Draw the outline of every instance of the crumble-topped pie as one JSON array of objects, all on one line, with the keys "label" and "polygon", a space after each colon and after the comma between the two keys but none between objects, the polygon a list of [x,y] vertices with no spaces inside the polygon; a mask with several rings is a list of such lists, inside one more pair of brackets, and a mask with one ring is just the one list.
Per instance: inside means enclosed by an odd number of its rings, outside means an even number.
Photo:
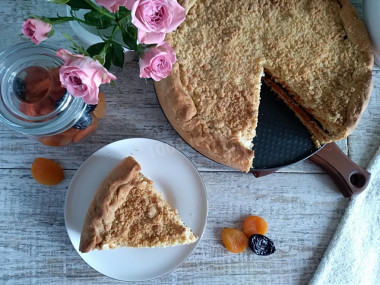
[{"label": "crumble-topped pie", "polygon": [[253,160],[252,142],[256,128],[262,78],[288,104],[311,133],[316,146],[344,138],[352,132],[368,102],[372,86],[372,75],[373,57],[367,32],[349,0],[325,0],[321,1],[305,0],[185,0],[179,2],[186,8],[187,17],[184,23],[165,39],[176,49],[177,61],[170,76],[154,84],[160,103],[168,119],[179,134],[193,147],[211,159],[243,171],[249,171]]},{"label": "crumble-topped pie", "polygon": [[140,172],[141,167],[135,159],[131,157],[127,157],[120,162],[109,174],[99,186],[88,209],[83,226],[82,230],[79,250],[84,253],[94,249],[106,249],[118,247],[164,247],[178,245],[189,244],[195,242],[198,238],[189,227],[185,226],[181,220],[176,210],[170,207],[153,185],[153,181],[148,179]]}]

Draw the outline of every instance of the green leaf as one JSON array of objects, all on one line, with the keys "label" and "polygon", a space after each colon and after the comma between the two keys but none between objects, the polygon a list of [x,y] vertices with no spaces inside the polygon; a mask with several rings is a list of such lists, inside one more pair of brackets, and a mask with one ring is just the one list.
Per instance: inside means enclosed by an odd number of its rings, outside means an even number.
[{"label": "green leaf", "polygon": [[120,6],[119,9],[118,14],[118,18],[121,19],[125,18],[131,15],[131,11],[122,6]]},{"label": "green leaf", "polygon": [[71,7],[71,8],[75,10],[84,9],[91,9],[91,6],[83,0],[69,0],[69,1],[65,3]]},{"label": "green leaf", "polygon": [[57,4],[65,4],[70,1],[68,0],[48,0],[49,2],[53,2]]},{"label": "green leaf", "polygon": [[121,29],[122,30],[122,34],[123,40],[126,45],[128,49],[137,51],[137,30],[134,26],[130,26],[127,22]]},{"label": "green leaf", "polygon": [[124,64],[124,51],[121,45],[117,43],[113,42],[111,47],[110,50],[110,51],[112,62],[114,65],[122,68]]},{"label": "green leaf", "polygon": [[137,48],[137,44],[135,40],[128,34],[127,35],[124,31],[122,34],[123,40],[127,48],[131,50],[136,50]]},{"label": "green leaf", "polygon": [[128,17],[126,23],[127,28],[127,32],[137,41],[137,35],[138,31],[136,27],[132,24],[131,19],[131,17]]},{"label": "green leaf", "polygon": [[106,42],[102,42],[93,45],[88,48],[87,51],[90,56],[96,60],[97,60],[107,69],[109,69],[112,63],[112,55],[110,51],[111,49],[109,48],[105,55],[103,54],[102,56],[103,50],[104,48],[107,43]]},{"label": "green leaf", "polygon": [[100,64],[104,65],[105,61],[105,57],[103,57],[99,55],[95,55],[93,58],[93,59],[98,61]]},{"label": "green leaf", "polygon": [[97,43],[87,48],[87,50],[86,50],[90,57],[94,57],[96,55],[100,54],[100,53],[103,49],[106,43],[104,42],[100,42],[102,43]]},{"label": "green leaf", "polygon": [[85,14],[84,17],[86,24],[93,26],[95,26],[99,29],[104,29],[109,27],[112,23],[112,19],[111,19],[105,15],[93,10]]},{"label": "green leaf", "polygon": [[112,62],[112,56],[111,52],[108,52],[106,55],[105,59],[105,63],[102,65],[108,70],[109,70],[111,66]]}]

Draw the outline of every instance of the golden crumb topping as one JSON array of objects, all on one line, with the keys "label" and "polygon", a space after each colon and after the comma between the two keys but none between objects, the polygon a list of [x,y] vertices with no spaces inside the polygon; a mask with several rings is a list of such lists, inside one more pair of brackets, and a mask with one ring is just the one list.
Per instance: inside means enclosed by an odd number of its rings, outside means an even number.
[{"label": "golden crumb topping", "polygon": [[[152,181],[146,178],[141,173],[130,183],[135,186],[129,190],[124,202],[115,212],[114,220],[110,229],[105,235],[102,244],[107,245],[112,248],[117,246],[140,247],[149,247],[173,245],[186,243],[189,239],[188,230],[181,221],[176,210],[170,207],[163,199],[161,195],[153,186]],[[118,191],[125,191],[122,185]]]},{"label": "golden crumb topping", "polygon": [[342,128],[350,115],[347,111],[348,105],[359,92],[358,82],[367,75],[369,62],[368,55],[359,51],[357,47],[348,37],[340,15],[342,7],[337,0],[323,0],[319,1],[309,0],[198,0],[190,10],[184,23],[172,34],[173,44],[177,54],[181,84],[192,98],[197,109],[197,117],[205,122],[209,129],[230,139],[243,136],[243,140],[250,140],[255,134],[262,69],[294,95],[296,101],[325,127],[328,127],[331,137],[336,132],[342,132]]},{"label": "golden crumb topping", "polygon": [[105,178],[99,186],[88,209],[82,229],[79,250],[84,253],[95,249],[106,249],[118,247],[162,247],[193,243],[198,239],[189,227],[186,227],[179,217],[177,211],[169,206],[158,191],[153,187],[153,182],[140,173],[141,167],[133,157],[130,156],[123,159]]}]

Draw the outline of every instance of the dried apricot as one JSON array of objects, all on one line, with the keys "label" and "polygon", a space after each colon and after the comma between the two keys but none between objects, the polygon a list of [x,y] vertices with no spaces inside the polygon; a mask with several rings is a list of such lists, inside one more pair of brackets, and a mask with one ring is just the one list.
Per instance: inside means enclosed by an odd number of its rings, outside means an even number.
[{"label": "dried apricot", "polygon": [[34,107],[34,105],[28,103],[20,102],[19,109],[22,113],[28,116],[34,117],[39,115],[38,114]]},{"label": "dried apricot", "polygon": [[56,135],[45,137],[44,137],[40,140],[42,144],[43,144],[47,146],[52,146],[56,147],[69,145],[73,140],[73,135],[71,136],[66,135],[63,133],[61,134]]},{"label": "dried apricot", "polygon": [[78,130],[75,128],[72,127],[70,128],[65,131],[61,133],[60,134],[60,135],[65,136],[72,137],[76,134]]},{"label": "dried apricot", "polygon": [[54,102],[52,98],[48,97],[42,99],[38,102],[31,104],[33,103],[28,103],[20,102],[19,108],[22,113],[29,116],[33,116],[32,117],[45,115],[51,113],[54,109]]},{"label": "dried apricot", "polygon": [[63,170],[61,166],[56,162],[52,160],[44,158],[36,158],[33,163],[32,165],[31,172],[34,179],[39,183],[45,185],[55,185],[59,183],[63,180],[64,176]]},{"label": "dried apricot", "polygon": [[25,93],[19,94],[19,98],[24,102],[30,103],[37,102],[50,93],[52,87],[52,83],[50,75],[48,71],[44,68],[37,66],[29,66],[23,70],[21,74],[25,75],[23,79],[23,84],[25,88]]},{"label": "dried apricot", "polygon": [[99,100],[98,104],[94,111],[93,110],[93,114],[96,118],[101,119],[105,117],[106,113],[106,105],[105,96],[103,92],[99,92],[99,97],[98,95]]},{"label": "dried apricot", "polygon": [[73,138],[73,142],[75,143],[78,143],[82,141],[83,139],[92,134],[96,131],[98,124],[98,120],[94,115],[92,118],[92,122],[90,126],[84,129],[80,130],[79,129]]},{"label": "dried apricot", "polygon": [[32,84],[25,84],[26,88],[26,94],[27,102],[32,103],[32,102],[36,102],[43,98],[47,94],[49,94],[52,88],[52,83],[50,79],[46,78]]},{"label": "dried apricot", "polygon": [[245,234],[249,237],[255,234],[258,234],[265,235],[268,229],[268,225],[266,221],[262,218],[258,216],[248,216],[244,221],[243,226],[243,230]]},{"label": "dried apricot", "polygon": [[55,101],[50,97],[45,97],[38,102],[33,105],[35,110],[37,113],[37,115],[42,116],[50,113],[53,112],[54,108]]},{"label": "dried apricot", "polygon": [[244,251],[248,246],[249,241],[246,235],[241,231],[236,229],[228,228],[224,228],[222,231],[222,241],[226,248],[231,252],[236,253],[240,253]]}]

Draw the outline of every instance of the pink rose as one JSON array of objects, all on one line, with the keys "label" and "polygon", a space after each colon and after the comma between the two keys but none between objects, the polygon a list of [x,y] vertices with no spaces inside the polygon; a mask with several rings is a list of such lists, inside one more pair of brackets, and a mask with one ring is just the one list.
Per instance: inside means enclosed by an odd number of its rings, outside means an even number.
[{"label": "pink rose", "polygon": [[96,0],[96,3],[104,7],[108,10],[113,13],[118,11],[120,6],[124,6],[128,9],[131,10],[132,6],[136,0]]},{"label": "pink rose", "polygon": [[72,54],[71,52],[64,49],[59,49],[57,52],[57,56],[63,59],[64,63],[61,67],[59,73],[62,86],[66,88],[70,94],[76,97],[80,97],[88,104],[97,104],[98,102],[99,86],[104,83],[108,83],[113,79],[117,79],[114,75],[108,72],[99,62],[80,54]]},{"label": "pink rose", "polygon": [[172,47],[169,46],[167,42],[163,42],[158,45],[145,51],[140,61],[140,78],[151,78],[155,80],[155,81],[159,81],[167,76],[171,73],[172,67],[176,60],[176,56],[175,52]]},{"label": "pink rose", "polygon": [[133,4],[138,1],[140,0],[126,0],[126,2],[124,6],[129,10],[132,10]]},{"label": "pink rose", "polygon": [[132,18],[132,22],[138,29],[138,41],[141,43],[150,44],[159,43],[164,40],[165,34],[174,30],[185,20],[185,9],[174,0],[138,0],[133,4],[131,12]]},{"label": "pink rose", "polygon": [[52,25],[48,23],[42,21],[38,19],[29,18],[23,23],[22,27],[22,31],[24,35],[30,38],[32,42],[38,45],[41,42],[47,39],[48,37],[49,32],[51,31]]}]

